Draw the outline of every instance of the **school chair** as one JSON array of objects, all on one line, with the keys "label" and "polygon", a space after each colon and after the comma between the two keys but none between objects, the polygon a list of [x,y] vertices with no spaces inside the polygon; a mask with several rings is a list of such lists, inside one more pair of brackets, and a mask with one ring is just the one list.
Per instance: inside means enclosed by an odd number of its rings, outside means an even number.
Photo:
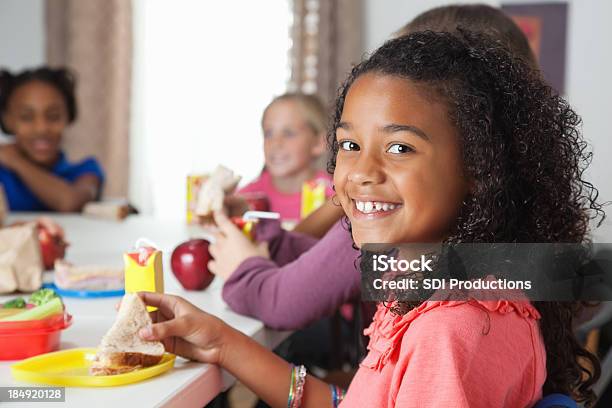
[{"label": "school chair", "polygon": [[576,330],[577,337],[583,342],[589,351],[598,355],[600,359],[601,369],[601,376],[597,382],[593,387],[593,391],[600,397],[604,394],[612,382],[612,347],[608,344],[600,344],[599,337],[601,331],[606,329],[609,333],[609,328],[612,323],[612,280],[612,250],[606,246],[597,250],[593,255],[593,259],[596,259],[599,270],[597,272],[603,275],[603,280],[602,284],[598,286],[598,298],[609,300],[600,303],[593,317],[590,319],[581,323]]},{"label": "school chair", "polygon": [[534,408],[578,408],[578,407],[575,401],[566,395],[560,394],[554,393],[556,394],[551,394],[545,397],[536,404]]}]

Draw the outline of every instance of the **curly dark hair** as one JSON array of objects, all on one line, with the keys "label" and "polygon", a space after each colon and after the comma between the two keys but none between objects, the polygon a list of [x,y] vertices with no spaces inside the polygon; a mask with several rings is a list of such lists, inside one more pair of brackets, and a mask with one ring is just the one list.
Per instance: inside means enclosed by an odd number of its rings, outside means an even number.
[{"label": "curly dark hair", "polygon": [[[473,183],[473,188],[463,202],[455,227],[447,239],[447,243],[506,242],[576,243],[588,241],[589,223],[593,218],[602,221],[605,216],[601,205],[597,203],[598,190],[582,176],[592,157],[579,130],[580,118],[563,99],[544,82],[535,70],[522,60],[517,58],[499,42],[483,35],[459,29],[455,34],[423,31],[388,41],[366,60],[354,67],[348,78],[340,88],[328,140],[332,154],[327,170],[333,173],[339,148],[335,135],[342,113],[347,92],[357,78],[367,73],[405,78],[420,85],[428,97],[444,102],[461,139],[463,162],[466,173]],[[599,360],[578,342],[572,330],[572,321],[583,305],[575,302],[533,302],[541,315],[540,328],[547,352],[547,377],[543,391],[545,395],[555,392],[571,395],[577,401],[591,406],[597,398],[591,388],[600,376]],[[405,313],[416,305],[407,302],[399,305],[396,312]]]},{"label": "curly dark hair", "polygon": [[[34,81],[40,81],[51,85],[57,89],[63,97],[65,102],[68,115],[68,120],[70,124],[77,118],[77,105],[75,93],[76,84],[76,80],[75,76],[71,70],[67,68],[52,68],[45,66],[37,68],[24,70],[18,73],[14,74],[7,70],[0,70],[0,115],[6,111],[11,96],[16,89],[22,85]],[[0,127],[6,134],[11,134],[11,130],[6,128],[0,117]]]}]

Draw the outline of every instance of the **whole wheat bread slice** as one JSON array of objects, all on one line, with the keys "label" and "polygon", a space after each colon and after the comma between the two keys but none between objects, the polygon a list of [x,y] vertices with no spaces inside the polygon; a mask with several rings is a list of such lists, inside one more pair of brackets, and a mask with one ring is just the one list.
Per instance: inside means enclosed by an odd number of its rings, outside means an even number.
[{"label": "whole wheat bread slice", "polygon": [[115,375],[158,364],[164,353],[164,347],[162,343],[157,341],[148,341],[141,339],[138,334],[139,330],[153,324],[142,300],[135,294],[126,294],[123,299],[118,313],[115,322],[102,339],[94,361],[90,369],[91,375]]}]

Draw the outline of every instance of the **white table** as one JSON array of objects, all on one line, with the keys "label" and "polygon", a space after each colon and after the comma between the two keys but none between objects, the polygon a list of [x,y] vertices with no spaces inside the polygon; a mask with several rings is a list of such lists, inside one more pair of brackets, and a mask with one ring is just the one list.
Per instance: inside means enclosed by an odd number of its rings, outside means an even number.
[{"label": "white table", "polygon": [[[191,292],[182,289],[169,268],[169,258],[173,248],[194,234],[186,226],[175,223],[157,221],[143,216],[131,216],[123,222],[104,221],[73,215],[52,215],[54,219],[64,227],[70,245],[65,259],[77,263],[122,266],[122,253],[130,249],[138,238],[145,237],[156,243],[163,252],[164,260],[164,276],[166,293],[178,294],[204,310],[219,317],[232,326],[269,348],[275,348],[289,333],[273,331],[265,328],[261,322],[232,312],[221,299],[221,282],[217,279],[204,291]],[[162,375],[137,384],[108,388],[67,388],[65,406],[72,407],[176,407],[201,407],[234,382],[233,378],[215,366],[197,363],[178,358],[174,369]],[[99,341],[114,320],[116,303],[120,298],[92,299],[64,298],[67,311],[73,315],[73,325],[62,333],[61,349],[84,347],[96,347]],[[10,362],[0,362],[0,387],[30,386],[13,380],[10,374]],[[35,218],[35,214],[11,214],[10,221]],[[33,403],[25,406],[39,407],[59,405],[55,403]],[[1,302],[16,296],[0,296]]]}]

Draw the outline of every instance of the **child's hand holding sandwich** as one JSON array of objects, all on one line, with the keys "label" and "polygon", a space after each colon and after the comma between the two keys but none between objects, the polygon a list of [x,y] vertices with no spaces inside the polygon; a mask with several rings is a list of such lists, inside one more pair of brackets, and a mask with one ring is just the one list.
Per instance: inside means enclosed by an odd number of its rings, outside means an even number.
[{"label": "child's hand holding sandwich", "polygon": [[[154,341],[162,341],[167,351],[192,360],[219,365],[233,375],[270,405],[274,407],[287,406],[287,388],[289,390],[292,366],[244,334],[228,325],[221,320],[203,311],[180,297],[156,293],[142,292],[138,294],[147,305],[157,307],[160,321],[140,330],[139,334],[143,340]],[[331,403],[328,385],[308,375],[304,389],[304,408],[326,406]]]},{"label": "child's hand holding sandwich", "polygon": [[139,295],[146,305],[158,307],[157,322],[150,326],[140,330],[139,334],[142,339],[152,341],[157,340],[161,341],[167,351],[186,358],[206,363],[220,364],[222,355],[222,338],[228,326],[218,318],[204,312],[181,297],[150,292],[140,292]]}]

